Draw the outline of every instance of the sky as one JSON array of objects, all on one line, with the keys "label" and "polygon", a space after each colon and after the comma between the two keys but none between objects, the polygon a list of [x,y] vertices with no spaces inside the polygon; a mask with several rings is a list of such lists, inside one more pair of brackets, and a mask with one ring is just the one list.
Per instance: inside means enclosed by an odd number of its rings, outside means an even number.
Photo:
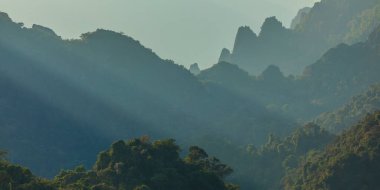
[{"label": "sky", "polygon": [[0,0],[0,11],[5,12],[16,22],[22,22],[28,27],[35,23],[52,29],[59,35],[66,39],[79,38],[80,34],[96,30],[98,28],[109,29],[126,34],[141,42],[146,47],[151,49],[164,59],[170,59],[187,67],[193,63],[198,63],[201,68],[206,68],[216,63],[222,48],[232,49],[238,26],[249,26],[258,34],[261,25],[268,16],[276,16],[285,26],[289,26],[292,19],[297,13],[300,8],[313,5],[316,0],[31,0]]}]

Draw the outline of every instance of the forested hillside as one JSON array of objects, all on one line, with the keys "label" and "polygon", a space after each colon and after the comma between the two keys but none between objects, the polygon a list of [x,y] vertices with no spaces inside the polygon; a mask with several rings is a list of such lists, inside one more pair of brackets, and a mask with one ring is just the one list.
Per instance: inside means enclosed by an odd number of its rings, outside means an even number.
[{"label": "forested hillside", "polygon": [[46,180],[35,176],[27,169],[20,166],[14,165],[5,160],[2,153],[0,159],[0,189],[34,190],[76,189],[91,190],[111,190],[115,189],[132,190],[141,190],[160,189],[175,190],[179,189],[188,190],[200,189],[207,190],[239,190],[238,186],[224,182],[224,178],[234,171],[228,166],[222,163],[216,157],[211,157],[202,149],[196,146],[190,147],[188,154],[183,158],[179,157],[180,151],[179,146],[175,144],[174,140],[160,140],[151,143],[147,137],[143,137],[139,139],[134,139],[127,142],[123,141],[119,141],[112,144],[111,148],[99,154],[92,170],[86,170],[83,166],[79,166],[72,170],[63,170],[52,180]]},{"label": "forested hillside", "polygon": [[377,83],[377,85],[371,86],[369,90],[359,95],[355,96],[346,104],[342,107],[336,110],[337,111],[323,113],[314,120],[315,123],[330,131],[335,133],[339,133],[347,129],[354,124],[367,115],[379,110],[380,110],[380,87]]},{"label": "forested hillside", "polygon": [[380,150],[379,151],[380,135],[379,129],[380,119],[380,113],[376,112],[362,120],[359,124],[341,135],[334,143],[328,146],[326,150],[319,152],[310,153],[298,168],[288,175],[285,181],[285,189],[308,189],[312,190],[331,189],[346,189],[350,190],[365,189],[378,189],[380,184],[378,179],[380,174],[379,156]]},{"label": "forested hillside", "polygon": [[[335,139],[335,136],[316,125],[308,124],[295,130],[293,133],[286,137],[280,137],[273,135],[269,135],[266,143],[260,146],[250,145],[237,149],[227,145],[222,145],[225,151],[233,153],[237,158],[233,161],[228,160],[234,168],[239,168],[231,178],[231,180],[236,181],[241,187],[241,189],[268,190],[282,189],[282,183],[283,179],[288,172],[297,167],[301,160],[308,152],[322,150]],[[225,158],[229,158],[228,156],[224,156]]]}]

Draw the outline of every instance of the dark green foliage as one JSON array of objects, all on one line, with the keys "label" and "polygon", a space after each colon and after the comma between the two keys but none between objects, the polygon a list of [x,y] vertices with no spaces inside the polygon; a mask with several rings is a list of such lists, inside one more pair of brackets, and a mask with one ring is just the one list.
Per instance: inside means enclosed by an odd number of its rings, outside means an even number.
[{"label": "dark green foliage", "polygon": [[221,163],[220,160],[214,157],[209,157],[205,151],[199,147],[193,146],[194,147],[190,147],[188,155],[185,159],[185,162],[189,164],[197,166],[201,168],[205,171],[210,172],[214,174],[220,178],[223,179],[232,173],[233,171],[231,168],[226,165]]},{"label": "dark green foliage", "polygon": [[104,152],[100,153],[93,170],[87,171],[80,167],[73,170],[65,171],[61,172],[54,180],[57,186],[65,188],[100,189],[105,188],[114,189],[136,190],[163,189],[168,190],[172,189],[191,190],[197,189],[202,190],[209,190],[238,189],[233,185],[224,184],[223,179],[233,171],[215,158],[210,158],[205,151],[198,147],[194,147],[190,148],[189,154],[184,160],[179,157],[180,150],[173,140],[165,140],[150,142],[145,138],[140,139],[135,139],[127,142],[119,141],[113,144],[110,149]]},{"label": "dark green foliage", "polygon": [[209,157],[205,151],[198,147],[191,147],[188,155],[183,160],[179,155],[180,149],[173,139],[150,142],[146,136],[139,139],[134,139],[127,142],[123,141],[119,141],[112,144],[111,148],[106,151],[100,153],[96,162],[92,170],[86,170],[84,166],[79,166],[72,170],[63,170],[51,181],[41,179],[33,175],[29,170],[19,166],[13,165],[4,160],[0,160],[0,189],[4,190],[64,190],[152,190],[195,190],[239,190],[238,186],[224,182],[225,178],[232,173],[232,169],[213,157]]},{"label": "dark green foliage", "polygon": [[291,135],[283,139],[278,138],[272,135],[268,137],[268,142],[257,150],[254,146],[247,147],[247,151],[249,154],[250,160],[246,166],[246,175],[250,176],[255,186],[250,188],[265,190],[264,189],[272,190],[275,189],[281,189],[282,180],[286,173],[291,169],[297,167],[300,159],[310,151],[317,150],[321,150],[334,139],[334,136],[319,127],[315,125],[309,124],[297,130]]},{"label": "dark green foliage", "polygon": [[377,189],[380,185],[379,179],[380,175],[380,112],[376,112],[362,120],[359,124],[348,131],[343,133],[334,143],[330,145],[323,151],[310,154],[302,163],[300,167],[296,169],[287,176],[285,182],[285,189],[303,189],[308,190],[319,189],[346,189],[350,190],[365,189]]},{"label": "dark green foliage", "polygon": [[52,185],[47,181],[36,177],[32,175],[32,173],[27,169],[20,166],[14,165],[4,160],[0,160],[0,189],[3,190],[12,190],[10,189],[19,190],[54,190],[53,185]]},{"label": "dark green foliage", "polygon": [[[215,139],[211,136],[210,136],[203,140],[208,140],[208,146],[219,148],[219,152],[214,150],[212,152],[213,154],[217,154],[227,163],[235,169],[235,170],[229,179],[233,182],[240,185],[241,189],[254,189],[261,190],[266,189],[270,190],[281,189],[282,179],[290,169],[297,167],[300,160],[310,151],[321,150],[336,137],[325,130],[313,124],[309,124],[296,130],[291,134],[282,138],[271,134],[266,141],[268,142],[261,146],[250,145],[244,146],[237,146],[232,144],[226,140],[220,139]],[[196,147],[194,147],[185,160],[205,157],[204,152]],[[199,143],[203,144],[201,139],[200,138]]]}]

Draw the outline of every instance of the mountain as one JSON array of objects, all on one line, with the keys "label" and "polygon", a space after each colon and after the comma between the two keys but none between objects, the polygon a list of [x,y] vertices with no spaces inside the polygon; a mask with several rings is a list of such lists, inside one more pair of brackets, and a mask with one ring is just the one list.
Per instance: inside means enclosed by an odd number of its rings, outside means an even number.
[{"label": "mountain", "polygon": [[[378,71],[380,67],[378,60],[380,60],[380,42],[379,38],[380,30],[378,29],[372,33],[367,41],[358,43],[351,45],[342,44],[330,49],[315,62],[304,69],[303,74],[296,76],[285,76],[282,70],[277,66],[273,65],[269,65],[260,75],[254,76],[245,71],[238,65],[223,62],[215,65],[210,68],[203,71],[197,76],[200,80],[220,85],[241,97],[260,103],[268,109],[290,117],[297,121],[304,122],[310,121],[322,113],[332,111],[348,102],[354,96],[368,89],[370,86],[380,82]],[[281,27],[278,23],[272,26],[272,28]],[[270,25],[266,28],[271,28]]]},{"label": "mountain", "polygon": [[232,87],[235,85],[242,85],[242,83],[245,83],[250,81],[250,80],[254,78],[250,76],[249,73],[239,68],[237,65],[231,64],[227,62],[219,62],[219,63],[212,66],[211,68],[203,70],[198,76],[199,79],[206,81],[214,81],[219,84],[223,86],[228,86]]},{"label": "mountain", "polygon": [[337,140],[326,148],[326,150],[319,152],[310,153],[303,163],[286,178],[285,183],[285,189],[346,189],[350,190],[363,189],[377,189],[380,185],[378,179],[380,175],[379,155],[380,151],[380,132],[379,128],[380,120],[380,113],[376,112],[362,120],[360,123],[341,135]]},{"label": "mountain", "polygon": [[311,8],[310,7],[306,7],[301,9],[300,9],[297,14],[296,17],[294,17],[291,23],[290,29],[294,29],[298,26],[297,25],[301,23],[309,13],[311,10]]},{"label": "mountain", "polygon": [[201,72],[199,67],[197,63],[193,63],[195,64],[190,65],[189,70],[192,74],[197,75]]},{"label": "mountain", "polygon": [[257,35],[248,27],[240,27],[236,36],[230,62],[238,65],[245,70],[254,75],[259,75],[268,65],[277,65],[286,75],[290,74],[297,75],[301,74],[304,68],[312,64],[330,48],[338,45],[342,43],[353,44],[366,41],[369,35],[380,23],[380,3],[376,0],[365,0],[361,1],[353,0],[323,0],[317,3],[311,8],[302,8],[294,19],[290,29],[285,28],[275,17],[270,17],[265,20],[258,35]]},{"label": "mountain", "polygon": [[366,40],[371,32],[380,24],[378,11],[379,9],[380,2],[376,0],[365,0],[361,1],[353,0],[323,0],[315,4],[307,15],[302,19],[300,23],[296,28],[296,30],[309,36],[309,37],[313,37],[328,45],[333,46],[342,42],[349,43],[354,43]]},{"label": "mountain", "polygon": [[377,47],[380,42],[376,37],[379,33],[380,30],[375,30],[367,41],[351,45],[341,44],[336,47],[331,49],[326,53],[315,63],[305,69],[303,76],[306,83],[308,83],[310,89],[309,93],[316,102],[327,105],[330,104],[327,109],[332,109],[347,102],[351,97],[364,91],[372,85],[380,81],[379,75],[375,72],[380,69],[380,65],[378,61],[380,57],[379,51]]},{"label": "mountain", "polygon": [[223,48],[219,58],[218,62],[231,62],[231,54],[230,50],[229,50],[225,48],[224,49]]},{"label": "mountain", "polygon": [[368,114],[374,113],[375,111],[380,110],[380,85],[378,84],[373,86],[367,91],[361,94],[354,97],[346,104],[342,107],[332,112],[323,113],[314,120],[315,123],[330,131],[335,133],[339,133],[347,129],[351,126],[358,122]]},{"label": "mountain", "polygon": [[38,175],[50,177],[63,168],[70,168],[81,163],[88,167],[93,161],[95,154],[117,139],[126,139],[147,134],[155,139],[173,137],[180,139],[178,143],[189,145],[201,137],[212,134],[218,137],[223,137],[235,144],[244,144],[248,143],[261,144],[271,129],[278,129],[278,135],[282,135],[290,131],[295,126],[294,122],[279,115],[274,115],[264,107],[254,101],[247,102],[246,99],[217,85],[202,82],[187,69],[169,60],[164,60],[132,38],[122,34],[102,29],[83,34],[80,39],[65,40],[58,36],[50,29],[36,25],[31,28],[24,27],[22,23],[15,23],[3,12],[0,17],[0,88],[3,93],[0,94],[0,126],[0,147],[7,150],[11,161],[25,165]]},{"label": "mountain", "polygon": [[298,166],[298,164],[309,151],[322,150],[336,137],[325,130],[316,125],[309,124],[297,129],[291,134],[285,138],[281,138],[271,135],[269,137],[267,143],[260,147],[256,148],[256,146],[250,145],[247,146],[246,151],[247,156],[243,157],[245,162],[240,162],[246,166],[239,178],[246,179],[245,183],[241,183],[242,187],[246,187],[243,185],[250,185],[245,189],[258,189],[265,190],[282,189],[282,181],[289,170]]},{"label": "mountain", "polygon": [[264,22],[261,28],[261,32],[257,35],[248,27],[240,27],[237,33],[234,46],[231,57],[231,62],[238,65],[252,74],[259,74],[269,65],[276,65],[281,67],[281,69],[287,73],[293,73],[297,68],[299,74],[302,64],[300,68],[301,61],[308,62],[311,60],[305,59],[300,60],[299,50],[305,51],[308,47],[302,47],[299,39],[295,32],[284,27],[281,22],[274,17],[269,17]]}]

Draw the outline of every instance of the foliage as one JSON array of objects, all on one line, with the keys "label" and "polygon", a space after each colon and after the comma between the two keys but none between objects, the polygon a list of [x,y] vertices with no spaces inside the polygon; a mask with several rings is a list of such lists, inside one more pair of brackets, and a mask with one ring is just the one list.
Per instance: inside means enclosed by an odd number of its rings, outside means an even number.
[{"label": "foliage", "polygon": [[13,165],[5,161],[0,161],[0,189],[35,190],[47,190],[60,189],[75,190],[79,189],[84,190],[115,190],[119,189],[128,190],[145,190],[156,189],[175,190],[179,189],[184,190],[239,190],[238,186],[224,182],[225,178],[232,173],[232,169],[228,166],[220,162],[217,158],[209,157],[205,151],[198,147],[191,147],[188,155],[183,160],[179,155],[180,149],[173,139],[150,142],[146,137],[138,139],[134,139],[127,142],[123,141],[119,141],[112,144],[111,148],[106,151],[100,153],[96,162],[92,170],[86,170],[84,166],[79,166],[72,170],[62,170],[52,181],[44,180],[34,176],[29,170],[19,166]]},{"label": "foliage", "polygon": [[268,137],[268,142],[257,150],[254,146],[247,147],[247,150],[250,155],[250,161],[247,165],[248,170],[245,175],[249,175],[255,184],[255,189],[281,189],[283,176],[285,178],[286,173],[293,168],[297,167],[299,162],[309,151],[322,150],[326,145],[332,141],[335,137],[319,127],[312,124],[307,125],[298,129],[289,136],[283,139],[278,138],[272,135]]},{"label": "foliage", "polygon": [[85,171],[82,166],[73,170],[63,171],[55,178],[54,182],[61,188],[72,188],[93,189],[103,187],[128,190],[171,189],[181,189],[185,190],[200,189],[204,190],[211,189],[219,190],[228,189],[236,189],[237,187],[233,185],[225,184],[223,181],[226,176],[232,172],[231,168],[221,163],[217,158],[210,158],[204,150],[198,147],[191,147],[188,155],[184,160],[179,157],[180,149],[172,139],[152,142],[145,139],[135,139],[127,142],[119,141],[114,143],[109,150],[100,153],[92,171]]},{"label": "foliage", "polygon": [[379,128],[380,122],[380,111],[369,115],[358,124],[348,131],[343,133],[335,142],[327,147],[324,151],[312,153],[302,162],[301,166],[291,172],[285,179],[285,189],[344,189],[352,190],[361,189],[377,189],[380,185],[378,178],[380,175],[380,153],[380,132]]},{"label": "foliage", "polygon": [[9,162],[2,160],[0,160],[0,189],[9,190],[7,189],[26,190],[52,190],[54,189],[52,185],[47,181],[36,177],[32,175],[32,173],[27,169],[20,166],[14,165],[9,163]]}]

